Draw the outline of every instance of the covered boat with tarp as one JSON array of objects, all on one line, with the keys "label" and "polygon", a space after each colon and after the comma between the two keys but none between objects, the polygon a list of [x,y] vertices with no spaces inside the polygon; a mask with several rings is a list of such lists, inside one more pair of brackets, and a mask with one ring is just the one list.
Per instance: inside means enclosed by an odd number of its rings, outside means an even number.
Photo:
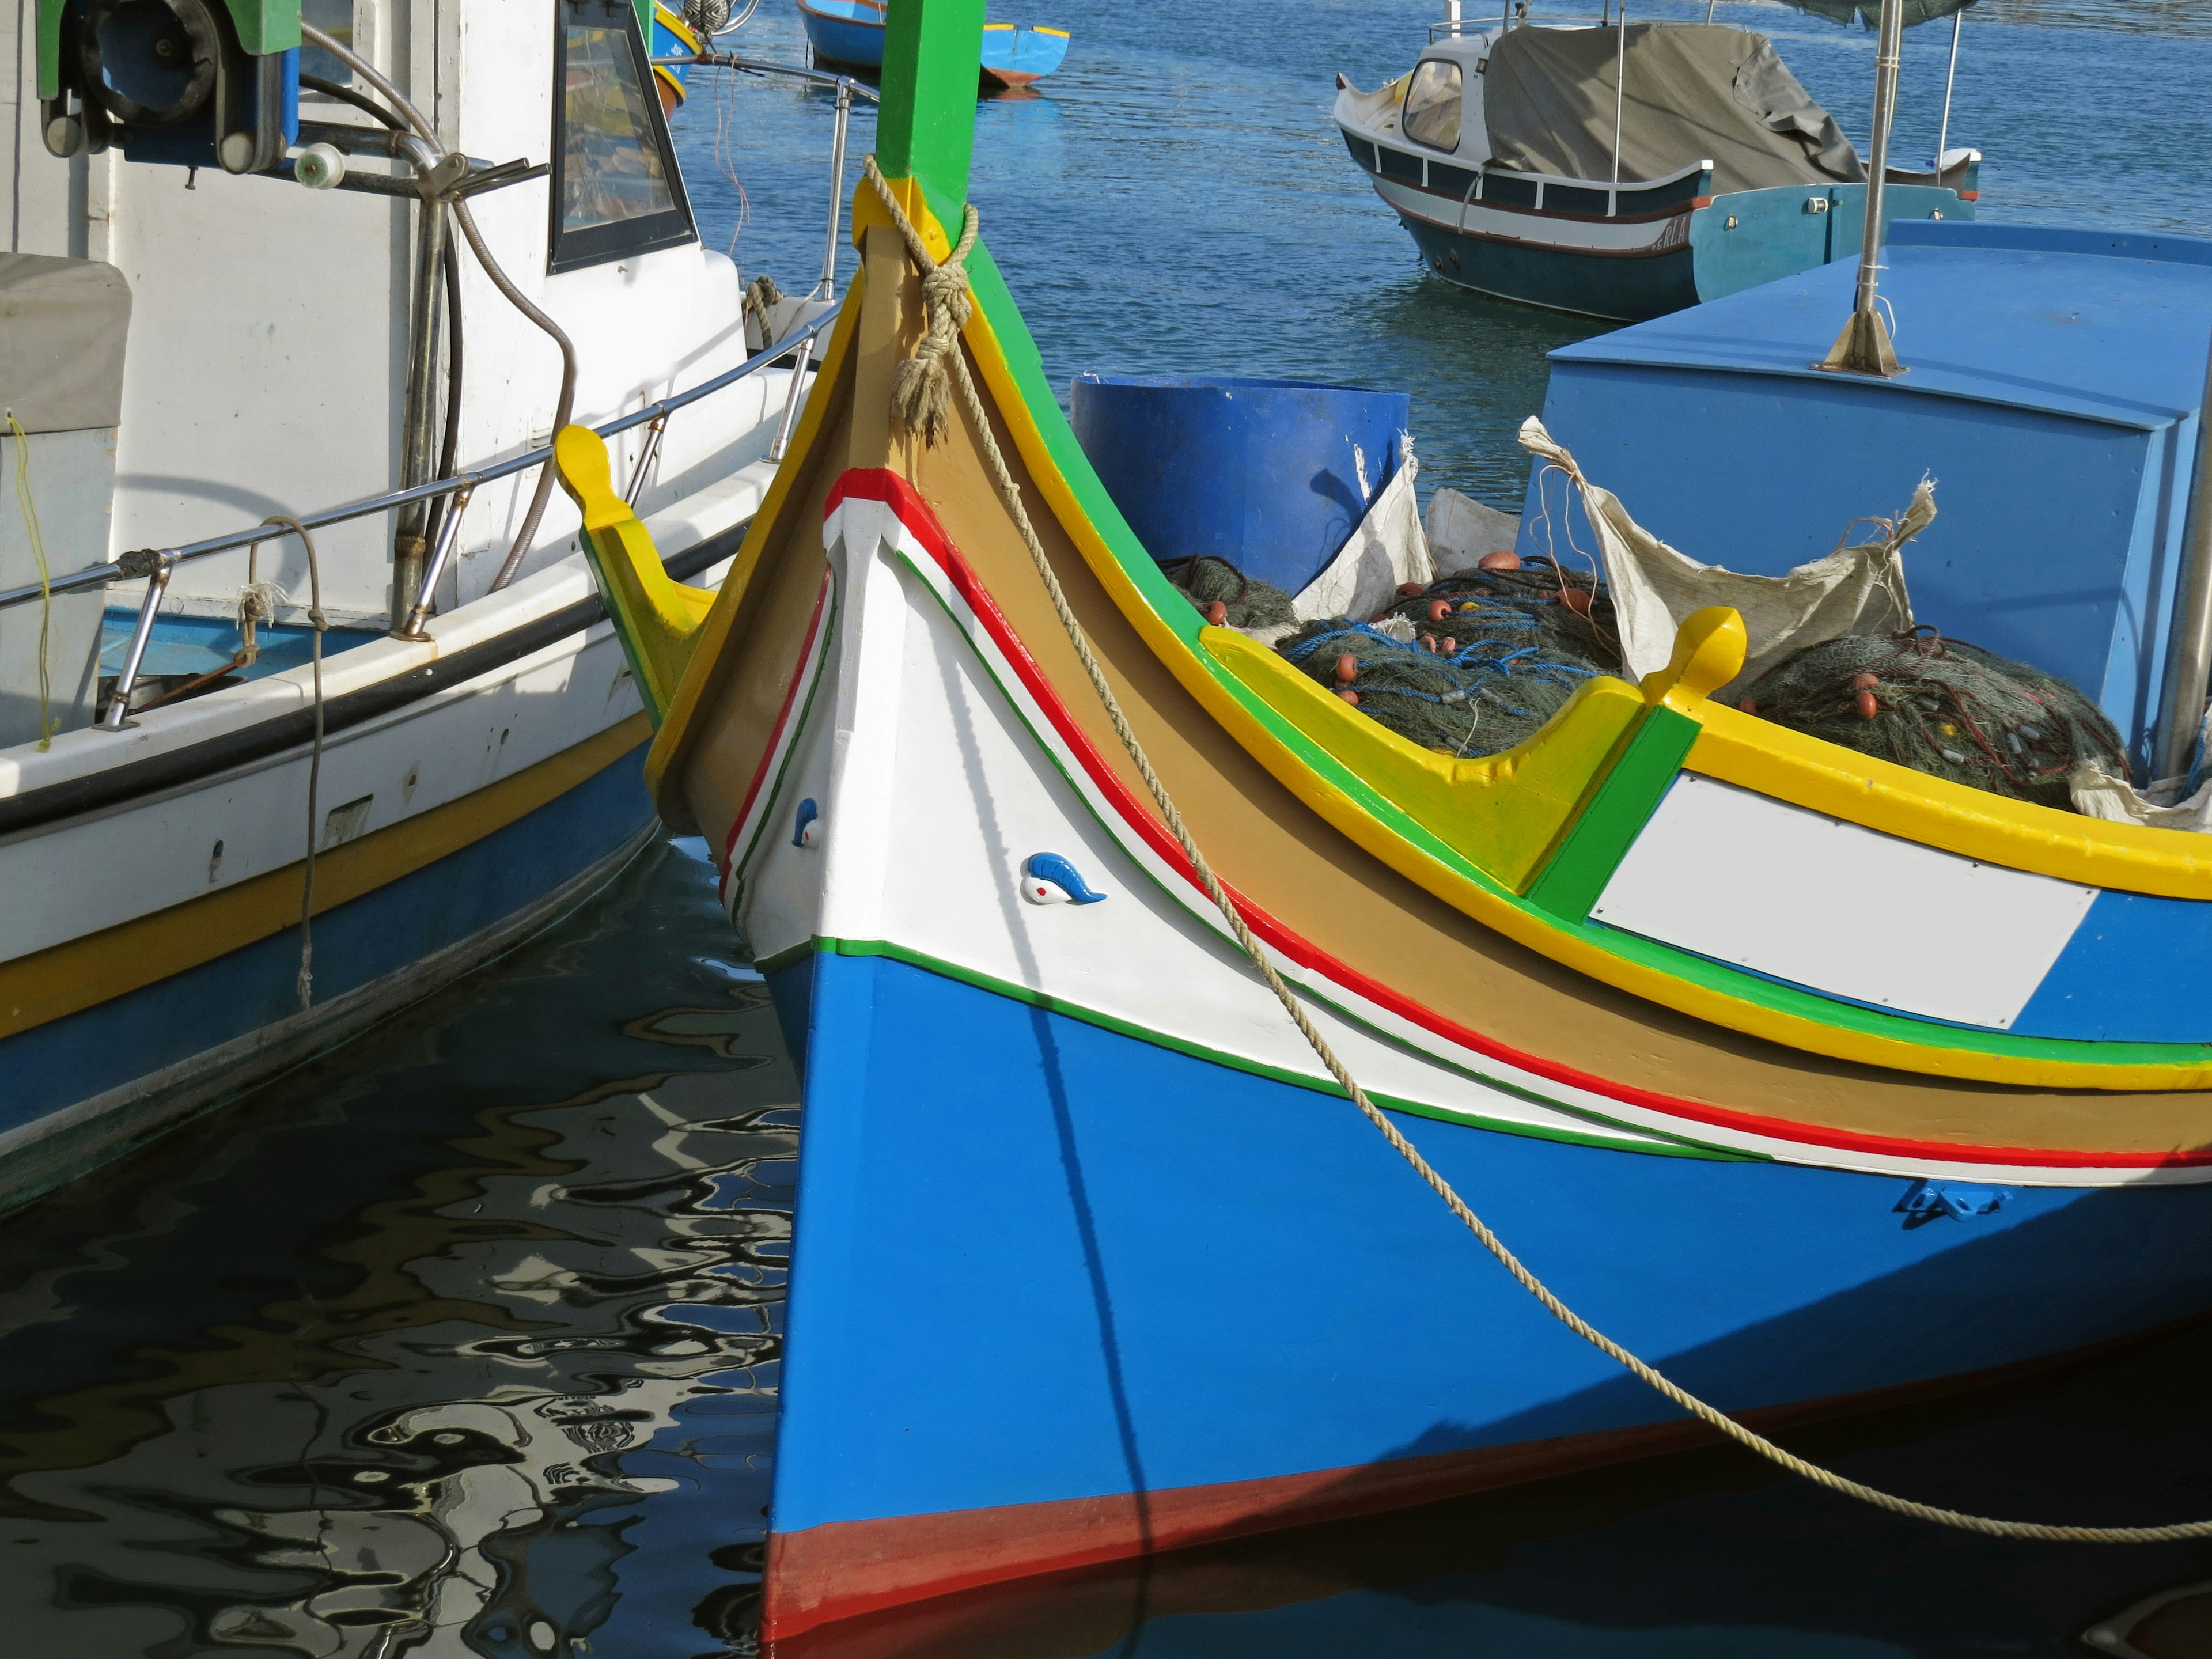
[{"label": "covered boat with tarp", "polygon": [[[1340,559],[1295,593],[1249,575],[1251,547],[1167,560],[1151,490],[1249,495],[1224,441],[1210,477],[1106,464],[1107,395],[1196,407],[1191,383],[1079,384],[1072,426],[967,196],[980,0],[901,0],[877,142],[853,217],[863,258],[787,461],[707,616],[669,581],[597,438],[570,428],[556,448],[656,732],[646,773],[665,822],[703,839],[803,1071],[804,1106],[763,1633],[789,1656],[854,1618],[974,1585],[1437,1498],[1705,1441],[1715,1429],[1815,1479],[1759,1430],[2009,1374],[2212,1309],[2212,1012],[2191,991],[2212,927],[2212,793],[2147,805],[2136,787],[2192,769],[2212,665],[2212,514],[2203,451],[2212,246],[1950,222],[1899,227],[1891,257],[1914,330],[1900,366],[1871,289],[1880,238],[1843,263],[1587,343],[1555,373],[1518,530],[1450,570],[1403,525],[1411,475],[1362,435],[1304,464],[1316,495],[1368,498]],[[1844,1484],[1842,1492],[1923,1521],[2049,1542],[2203,1539],[2212,1522],[2135,1530],[1966,1515]],[[1226,381],[1206,395],[1272,446],[1319,388]]]},{"label": "covered boat with tarp", "polygon": [[[1729,24],[1626,21],[1475,29],[1449,17],[1411,72],[1369,94],[1340,78],[1334,115],[1351,154],[1413,235],[1430,268],[1450,282],[1492,295],[1601,319],[1633,319],[1661,314],[1839,258],[1856,246],[1866,196],[1867,166],[1828,112],[1808,94],[1765,35]],[[1907,219],[1972,218],[1978,190],[1979,152],[1948,148],[1948,106],[1939,156],[1926,172],[1888,167],[1887,213]],[[1805,9],[1838,18],[1854,7],[1845,0],[1808,0]],[[1916,13],[1960,9],[1945,0],[1917,0]]]}]

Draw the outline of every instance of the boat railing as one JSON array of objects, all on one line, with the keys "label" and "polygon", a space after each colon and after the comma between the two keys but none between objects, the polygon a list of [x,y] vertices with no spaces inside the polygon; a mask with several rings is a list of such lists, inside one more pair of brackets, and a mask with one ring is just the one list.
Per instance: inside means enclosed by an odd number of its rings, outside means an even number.
[{"label": "boat railing", "polygon": [[[120,730],[167,585],[179,564],[270,540],[288,532],[284,526],[264,523],[175,547],[131,550],[112,561],[0,592],[0,609],[126,580],[144,580],[148,587],[113,691],[95,729]],[[396,489],[298,517],[297,523],[313,531],[453,495],[459,503],[481,486],[550,463],[553,452],[550,443],[501,460],[410,488]],[[812,345],[836,319],[834,312],[817,318],[726,372],[592,428],[604,438],[666,418]],[[449,556],[462,514],[448,512],[438,550],[424,574],[423,592],[431,593]]]},{"label": "boat railing", "polygon": [[1714,162],[1705,158],[1655,179],[1619,183],[1540,173],[1495,167],[1488,161],[1471,166],[1384,143],[1369,129],[1344,135],[1356,161],[1378,176],[1459,198],[1463,230],[1466,210],[1475,204],[1583,216],[1593,218],[1642,217],[1685,208],[1708,193]]},{"label": "boat railing", "polygon": [[[179,564],[276,538],[284,529],[264,523],[174,547],[140,549],[46,580],[0,590],[0,610],[130,580],[145,580],[147,589],[111,694],[93,729],[118,732],[127,726],[130,702],[172,577]],[[456,544],[466,507],[478,487],[550,464],[553,451],[549,443],[514,456],[415,486],[398,489],[301,516],[296,522],[311,531],[452,496],[405,623],[393,632],[398,637],[419,640]],[[836,319],[832,311],[790,331],[729,371],[592,428],[605,439],[643,425],[652,428],[629,480],[627,499],[638,498],[671,416],[778,362],[791,362],[791,385],[769,459],[781,460],[803,400],[806,375],[820,337]],[[842,222],[848,116],[854,97],[879,102],[879,93],[847,76],[721,52],[653,61],[729,68],[749,73],[781,75],[830,87],[837,94],[832,143],[830,222],[821,273],[810,299],[834,300]]]}]

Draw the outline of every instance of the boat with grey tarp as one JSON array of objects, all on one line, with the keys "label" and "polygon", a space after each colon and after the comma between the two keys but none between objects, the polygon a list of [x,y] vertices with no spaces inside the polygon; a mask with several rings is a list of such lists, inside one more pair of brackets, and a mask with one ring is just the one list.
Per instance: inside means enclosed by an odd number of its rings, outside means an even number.
[{"label": "boat with grey tarp", "polygon": [[[1729,24],[1628,21],[1552,25],[1522,21],[1479,29],[1462,19],[1455,0],[1413,70],[1370,94],[1339,77],[1334,115],[1351,155],[1412,234],[1428,267],[1448,281],[1494,295],[1599,318],[1632,320],[1665,313],[1829,262],[1857,248],[1867,196],[1868,167],[1827,110],[1808,94],[1765,35]],[[1978,193],[1979,151],[1949,148],[1948,92],[1936,161],[1925,172],[1886,166],[1885,220],[1972,218]],[[1842,0],[1802,0],[1805,9],[1838,17]],[[1957,15],[1963,7],[1930,0],[1918,11]]]}]

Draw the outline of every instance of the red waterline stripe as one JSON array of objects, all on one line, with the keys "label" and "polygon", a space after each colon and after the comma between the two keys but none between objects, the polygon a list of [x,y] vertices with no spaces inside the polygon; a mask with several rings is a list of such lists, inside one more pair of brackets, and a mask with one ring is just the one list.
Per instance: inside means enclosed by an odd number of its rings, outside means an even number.
[{"label": "red waterline stripe", "polygon": [[[1957,1145],[1837,1130],[1816,1130],[1796,1122],[1685,1100],[1614,1081],[1515,1049],[1456,1023],[1344,963],[1288,929],[1224,881],[1228,891],[1252,931],[1285,956],[1446,1040],[1495,1060],[1626,1105],[1799,1146],[1953,1162],[1996,1164],[2040,1168],[2172,1168],[2212,1164],[2212,1148],[2164,1153],[2100,1153]],[[1072,714],[925,501],[904,478],[887,470],[849,469],[830,492],[826,512],[848,499],[872,500],[889,507],[935,560],[978,617],[1061,738],[1126,822],[1197,890],[1205,890],[1177,842],[1113,770]]]},{"label": "red waterline stripe", "polygon": [[807,642],[800,655],[771,729],[769,743],[747,787],[723,850],[722,861],[725,883],[732,866],[737,841],[775,760],[810,662],[813,657],[833,577],[826,568],[807,627]]}]

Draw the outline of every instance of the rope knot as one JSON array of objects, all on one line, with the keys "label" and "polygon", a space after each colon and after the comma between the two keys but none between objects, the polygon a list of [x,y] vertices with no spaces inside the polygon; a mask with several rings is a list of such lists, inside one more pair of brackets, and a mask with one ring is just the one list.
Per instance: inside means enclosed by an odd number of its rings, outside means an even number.
[{"label": "rope knot", "polygon": [[972,204],[964,207],[961,237],[943,262],[933,259],[919,232],[891,192],[872,155],[865,162],[865,175],[900,234],[909,257],[921,274],[921,292],[927,321],[924,334],[914,353],[894,368],[891,412],[900,429],[933,448],[950,434],[953,390],[949,361],[974,310],[969,276],[963,265],[979,234],[980,218]]}]

